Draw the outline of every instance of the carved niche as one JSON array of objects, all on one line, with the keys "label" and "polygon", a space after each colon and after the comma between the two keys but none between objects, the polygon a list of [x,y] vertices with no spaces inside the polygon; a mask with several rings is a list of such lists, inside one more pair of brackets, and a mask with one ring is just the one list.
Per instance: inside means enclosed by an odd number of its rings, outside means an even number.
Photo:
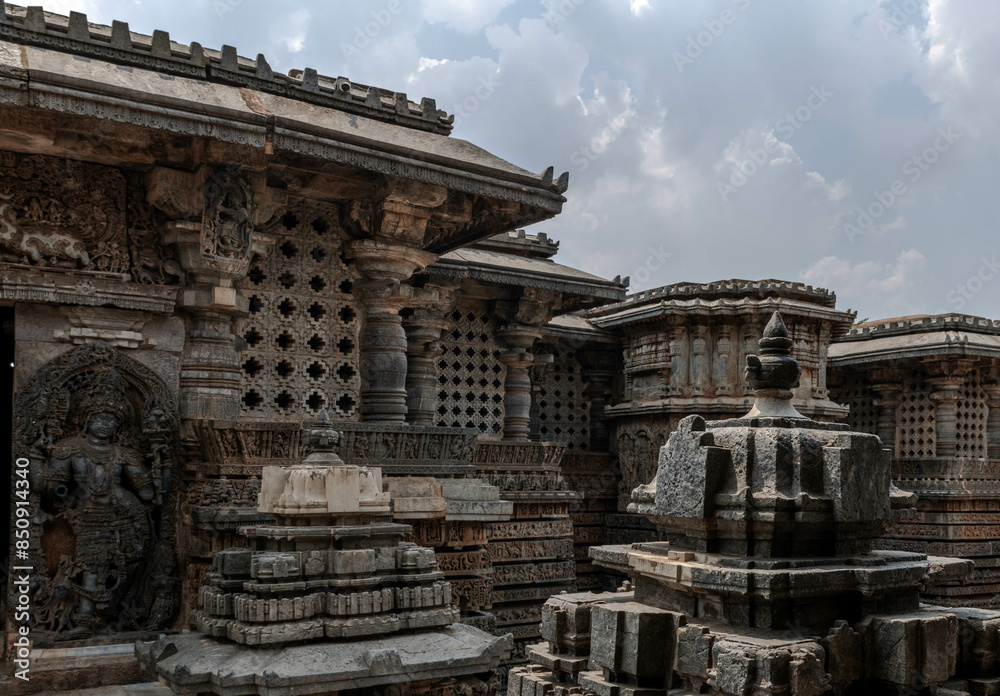
[{"label": "carved niche", "polygon": [[26,565],[33,566],[32,583],[33,638],[41,645],[53,641],[82,639],[100,635],[158,631],[169,626],[179,607],[175,520],[179,422],[175,400],[162,380],[147,368],[106,343],[94,342],[58,357],[39,370],[19,392],[15,402],[14,454],[30,461],[31,524]]},{"label": "carved niche", "polygon": [[105,166],[41,156],[29,156],[0,151],[0,259],[7,262],[43,267],[91,270],[112,273],[128,273],[130,264],[125,219],[125,179],[118,170]]}]

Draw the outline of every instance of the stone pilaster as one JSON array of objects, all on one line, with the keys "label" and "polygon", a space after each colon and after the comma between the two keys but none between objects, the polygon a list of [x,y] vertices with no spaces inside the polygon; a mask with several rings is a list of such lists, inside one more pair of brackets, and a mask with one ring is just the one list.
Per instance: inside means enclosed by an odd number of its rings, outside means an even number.
[{"label": "stone pilaster", "polygon": [[951,375],[932,378],[927,381],[934,390],[929,397],[935,402],[936,444],[936,456],[941,457],[955,457],[957,450],[957,405],[959,394],[959,390],[964,380],[964,376]]},{"label": "stone pilaster", "polygon": [[590,402],[590,440],[589,447],[592,452],[609,452],[611,439],[609,426],[605,413],[610,396],[611,386],[616,374],[615,353],[607,350],[584,350],[579,354],[583,369],[582,375],[586,384],[583,394]]},{"label": "stone pilaster", "polygon": [[1000,384],[988,384],[983,386],[987,396],[986,404],[988,408],[987,421],[987,457],[991,459],[1000,459]]},{"label": "stone pilaster", "polygon": [[882,442],[884,448],[889,449],[895,454],[896,450],[897,408],[901,402],[902,390],[902,384],[895,382],[872,384],[873,391],[877,394],[875,404],[878,409],[878,435]]},{"label": "stone pilaster", "polygon": [[346,255],[353,260],[363,279],[355,285],[354,294],[360,299],[364,309],[364,322],[359,342],[361,387],[361,420],[376,422],[404,422],[407,411],[407,392],[406,385],[408,340],[399,312],[403,307],[412,302],[417,291],[414,287],[400,284],[417,270],[425,267],[436,259],[435,255],[410,247],[367,240],[358,240],[346,245]]},{"label": "stone pilaster", "polygon": [[268,221],[282,202],[281,195],[267,188],[262,174],[243,170],[237,166],[217,167],[203,166],[193,173],[161,168],[153,169],[147,177],[149,201],[172,219],[165,227],[163,242],[174,247],[180,265],[186,273],[188,284],[178,293],[178,306],[187,316],[186,342],[180,370],[180,414],[183,419],[238,419],[240,412],[240,369],[233,331],[233,319],[247,310],[247,300],[236,291],[234,283],[245,276],[255,255],[267,253],[275,241],[256,229]]}]

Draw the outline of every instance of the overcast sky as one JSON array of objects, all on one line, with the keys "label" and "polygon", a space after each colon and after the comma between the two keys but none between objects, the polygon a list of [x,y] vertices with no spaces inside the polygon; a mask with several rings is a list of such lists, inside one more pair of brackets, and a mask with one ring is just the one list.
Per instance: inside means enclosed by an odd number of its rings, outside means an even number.
[{"label": "overcast sky", "polygon": [[995,0],[713,0],[375,0],[279,2],[259,0],[60,0],[44,4],[49,11],[87,11],[93,21],[125,20],[137,31],[167,30],[175,40],[217,47],[229,43],[251,58],[261,51],[279,71],[310,66],[324,73],[436,100],[439,107],[458,115],[453,136],[469,140],[531,171],[571,172],[564,213],[528,231],[547,233],[563,243],[557,260],[606,276],[631,276],[634,291],[681,281],[705,282],[731,278],[798,280],[836,290],[839,307],[858,309],[860,319],[955,311],[1000,319],[998,148],[1000,141],[1000,4]]}]

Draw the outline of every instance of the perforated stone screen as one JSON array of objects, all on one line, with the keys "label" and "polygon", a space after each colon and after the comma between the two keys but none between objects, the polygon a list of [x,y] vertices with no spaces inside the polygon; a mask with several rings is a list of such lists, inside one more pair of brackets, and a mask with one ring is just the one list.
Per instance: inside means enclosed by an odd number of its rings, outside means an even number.
[{"label": "perforated stone screen", "polygon": [[488,314],[482,310],[465,309],[454,311],[449,318],[455,325],[443,333],[441,344],[443,351],[437,362],[438,384],[437,426],[473,427],[490,436],[502,434],[504,414],[503,396],[506,368],[499,360],[500,349],[494,337]]},{"label": "perforated stone screen", "polygon": [[545,367],[537,398],[539,423],[539,436],[542,441],[566,442],[569,450],[583,451],[589,448],[589,402],[584,398],[583,391],[585,386],[579,362],[564,348],[556,346],[549,349],[553,356],[553,362]]},{"label": "perforated stone screen", "polygon": [[245,417],[276,419],[313,417],[326,407],[332,419],[356,420],[359,398],[358,348],[359,310],[351,293],[353,275],[339,255],[343,238],[332,216],[303,209],[285,214],[269,232],[278,238],[275,248],[266,259],[258,259],[238,287],[250,303],[250,316],[237,322],[237,334],[247,342],[246,352],[241,353],[242,377],[241,411]]},{"label": "perforated stone screen", "polygon": [[905,381],[897,418],[898,425],[897,448],[897,458],[927,458],[936,456],[935,406],[930,397],[930,390],[922,378],[912,378]]},{"label": "perforated stone screen", "polygon": [[853,431],[878,434],[878,408],[875,404],[876,397],[863,376],[850,378],[843,386],[838,396],[838,401],[844,405],[848,406],[850,410],[847,418],[847,422]]},{"label": "perforated stone screen", "polygon": [[988,408],[986,404],[986,392],[981,388],[980,376],[977,371],[971,371],[960,390],[957,405],[956,436],[956,452],[959,457],[982,458],[987,457],[987,422]]}]

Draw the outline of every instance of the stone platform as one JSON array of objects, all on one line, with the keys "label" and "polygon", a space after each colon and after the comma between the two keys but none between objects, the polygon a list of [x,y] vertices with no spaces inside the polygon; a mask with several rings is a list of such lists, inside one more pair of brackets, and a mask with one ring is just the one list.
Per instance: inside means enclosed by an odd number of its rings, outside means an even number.
[{"label": "stone platform", "polygon": [[508,637],[492,637],[473,627],[456,624],[448,627],[414,634],[338,642],[315,643],[293,646],[247,649],[233,642],[213,639],[195,632],[162,638],[156,643],[137,645],[136,656],[150,671],[167,680],[179,696],[244,696],[251,694],[262,696],[315,696],[382,685],[408,683],[437,679],[450,675],[475,675],[488,673],[510,650],[513,641]]}]

